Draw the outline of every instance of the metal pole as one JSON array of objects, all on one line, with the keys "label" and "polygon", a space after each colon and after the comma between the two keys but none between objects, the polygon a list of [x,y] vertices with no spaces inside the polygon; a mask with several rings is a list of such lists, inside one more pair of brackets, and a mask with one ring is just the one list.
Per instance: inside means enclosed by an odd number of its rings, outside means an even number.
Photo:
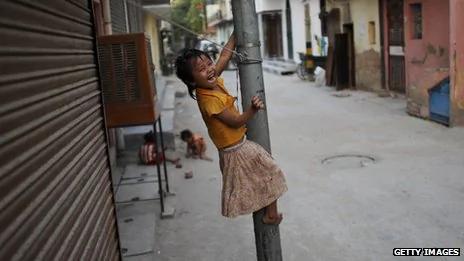
[{"label": "metal pole", "polygon": [[[158,188],[160,197],[161,213],[163,213],[165,212],[164,199],[164,194],[162,186],[162,181],[160,165],[158,164],[156,164],[157,172],[158,184]],[[155,139],[156,140],[157,133],[156,126],[156,120],[154,124],[153,123],[153,128]],[[158,155],[159,151],[158,149],[159,143],[157,142],[156,141],[155,148],[156,155]]]},{"label": "metal pole", "polygon": [[[248,59],[240,61],[239,66],[240,79],[242,99],[242,105],[245,109],[250,106],[252,96],[259,96],[265,104],[265,95],[261,61],[260,44],[259,40],[258,19],[255,9],[255,0],[232,0],[232,8],[234,19],[235,34],[237,42],[237,48],[239,52],[245,55]],[[263,209],[253,213],[253,218],[257,256],[258,261],[282,261],[282,253],[280,241],[279,225],[266,225],[262,223],[262,219],[264,211]],[[262,110],[257,113],[247,125],[247,138],[259,144],[270,153],[270,141],[267,114],[266,110]]]},{"label": "metal pole", "polygon": [[161,154],[163,157],[164,158],[163,163],[164,172],[166,187],[166,192],[169,193],[170,193],[169,186],[168,175],[167,173],[166,160],[164,148],[164,140],[162,128],[161,115],[160,116],[158,120],[160,132],[159,137],[160,137],[161,147]]}]

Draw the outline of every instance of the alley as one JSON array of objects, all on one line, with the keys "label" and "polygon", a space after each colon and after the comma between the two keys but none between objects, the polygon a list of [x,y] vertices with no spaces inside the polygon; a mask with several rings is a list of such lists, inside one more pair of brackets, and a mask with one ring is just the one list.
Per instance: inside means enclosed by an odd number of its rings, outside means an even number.
[{"label": "alley", "polygon": [[[374,93],[347,90],[342,97],[336,97],[332,88],[315,86],[311,83],[301,81],[295,76],[280,76],[264,74],[273,155],[286,173],[289,191],[280,201],[280,208],[284,214],[284,221],[280,226],[284,261],[318,260],[392,260],[392,249],[398,247],[464,247],[464,185],[463,172],[464,128],[451,129],[435,123],[408,116],[405,111],[406,102],[404,98],[380,98]],[[176,208],[176,218],[168,220],[157,220],[155,254],[162,261],[185,260],[215,261],[220,260],[255,260],[255,252],[251,216],[227,219],[220,215],[220,191],[221,181],[216,150],[208,139],[208,154],[214,158],[214,162],[188,159],[183,158],[183,169],[170,168],[172,186],[178,195],[168,198]],[[187,127],[208,136],[194,100],[187,95],[176,99],[176,133]],[[349,154],[370,156],[375,162],[350,162],[322,161],[327,157]],[[235,71],[226,71],[224,77],[231,93],[236,96]],[[176,79],[170,78],[171,87],[185,92],[184,88]],[[177,152],[183,156],[185,149],[183,143],[177,139]],[[194,179],[183,179],[183,173],[193,169]]]},{"label": "alley", "polygon": [[[221,216],[221,177],[217,152],[209,137],[196,103],[173,73],[200,70],[201,78],[194,77],[194,86],[213,87],[209,64],[202,56],[202,67],[193,66],[187,53],[185,68],[175,60],[183,49],[196,49],[206,53],[219,63],[214,72],[219,72],[230,57],[240,68],[240,73],[256,93],[260,93],[265,82],[272,154],[286,175],[289,190],[279,200],[279,210],[285,215],[280,228],[281,248],[271,239],[276,227],[265,226],[267,233],[258,233],[259,257],[271,252],[269,259],[289,261],[379,261],[396,260],[394,248],[464,248],[464,28],[464,0],[115,0],[19,1],[0,1],[0,208],[0,260],[240,261],[258,260],[251,215],[230,219]],[[207,153],[214,161],[185,158],[186,146],[179,137],[184,128],[203,134],[209,147]],[[222,74],[231,94],[239,96],[236,71],[229,69]],[[464,260],[460,257],[407,257],[403,260]],[[257,130],[250,124],[250,136],[268,139],[267,131]],[[227,139],[232,136],[218,128],[218,138]],[[241,167],[253,165],[226,164]]]}]

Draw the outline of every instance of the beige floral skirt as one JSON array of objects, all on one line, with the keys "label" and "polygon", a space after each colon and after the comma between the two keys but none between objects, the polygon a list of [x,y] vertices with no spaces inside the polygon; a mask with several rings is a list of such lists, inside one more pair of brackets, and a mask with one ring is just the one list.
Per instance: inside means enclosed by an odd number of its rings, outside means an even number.
[{"label": "beige floral skirt", "polygon": [[223,179],[222,196],[222,215],[228,217],[235,217],[239,215],[244,215],[252,213],[270,204],[281,196],[287,189],[284,174],[275,162],[271,155],[259,145],[251,141],[245,140],[241,143],[219,151],[220,165]]}]

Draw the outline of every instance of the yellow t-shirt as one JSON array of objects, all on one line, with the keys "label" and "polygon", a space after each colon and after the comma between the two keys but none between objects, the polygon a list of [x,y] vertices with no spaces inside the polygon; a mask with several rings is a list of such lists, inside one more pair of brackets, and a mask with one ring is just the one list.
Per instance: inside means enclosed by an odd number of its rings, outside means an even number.
[{"label": "yellow t-shirt", "polygon": [[204,121],[208,129],[209,136],[218,149],[224,148],[238,142],[244,137],[246,130],[244,126],[237,128],[232,128],[228,126],[215,117],[213,117],[226,109],[226,108],[235,113],[240,114],[236,107],[235,109],[234,103],[236,98],[230,95],[225,88],[223,78],[218,78],[217,82],[219,87],[225,92],[216,91],[211,89],[196,88],[196,92],[197,102]]}]

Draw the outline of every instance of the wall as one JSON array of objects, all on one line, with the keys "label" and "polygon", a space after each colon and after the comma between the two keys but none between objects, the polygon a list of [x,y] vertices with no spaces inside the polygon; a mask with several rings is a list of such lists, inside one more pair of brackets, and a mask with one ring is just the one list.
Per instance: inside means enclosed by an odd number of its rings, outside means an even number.
[{"label": "wall", "polygon": [[206,7],[207,18],[208,28],[206,34],[207,38],[213,41],[218,42],[219,37],[218,36],[217,28],[216,23],[219,22],[219,18],[220,20],[219,14],[221,13],[220,9],[221,5],[219,4],[207,4]]},{"label": "wall", "polygon": [[[261,49],[261,56],[264,57],[265,50],[264,42],[263,21],[262,16],[262,12],[279,10],[280,11],[285,11],[285,0],[255,0],[255,4],[256,12],[258,15],[258,21],[259,35],[261,46],[260,51]],[[282,35],[284,39],[284,33],[286,33],[285,23],[284,20],[285,16],[282,12]],[[285,39],[282,46],[286,49],[286,39]],[[284,49],[283,50],[284,55],[288,52]]]},{"label": "wall", "polygon": [[158,27],[158,23],[156,18],[148,13],[147,12],[144,16],[144,23],[145,33],[150,37],[151,41],[151,47],[153,62],[155,66],[155,71],[160,74],[161,74],[160,55],[159,34]]},{"label": "wall", "polygon": [[[301,0],[290,0],[291,12],[292,33],[293,43],[293,59],[295,62],[299,62],[299,57],[298,52],[301,52],[306,53],[305,21],[304,6]],[[288,53],[288,49],[286,45],[284,45],[284,53]],[[283,19],[285,28],[286,31],[285,17],[285,15]],[[286,32],[285,30],[284,37],[287,42]],[[284,7],[283,14],[285,14],[285,0],[284,3]]]},{"label": "wall", "polygon": [[[354,34],[355,40],[355,48],[360,52],[366,51],[371,49],[380,54],[380,38],[379,15],[379,8],[378,1],[366,0],[350,0],[350,10],[352,21],[355,27]],[[371,21],[375,22],[375,44],[369,43],[368,30],[368,25]]]},{"label": "wall", "polygon": [[260,50],[261,54],[261,57],[264,57],[264,38],[263,25],[263,21],[262,14],[258,14],[258,25],[259,35],[259,39],[261,46]]},{"label": "wall", "polygon": [[223,15],[223,19],[230,20],[234,19],[233,18],[232,8],[231,4],[231,0],[224,0],[224,4],[221,6],[221,10]]},{"label": "wall", "polygon": [[335,9],[336,8],[340,9],[340,19],[341,23],[340,26],[340,30],[342,30],[342,24],[345,23],[349,23],[351,22],[351,18],[350,7],[349,9],[350,3],[355,0],[346,1],[342,1],[326,0],[326,11],[330,12],[331,9]]},{"label": "wall", "polygon": [[232,20],[228,22],[224,22],[222,23],[218,26],[217,37],[217,42],[220,44],[224,43],[225,44],[226,44],[229,38],[232,33],[234,28]]},{"label": "wall", "polygon": [[[312,52],[314,56],[321,56],[321,51],[317,44],[316,37],[316,35],[319,40],[322,36],[321,27],[321,21],[319,17],[320,11],[320,0],[311,0],[307,2],[309,2],[310,8],[311,31]],[[303,18],[304,20],[304,15]]]},{"label": "wall", "polygon": [[460,0],[450,0],[450,33],[451,49],[450,53],[451,69],[451,121],[452,126],[464,126],[464,35],[461,28],[464,23],[464,1]]},{"label": "wall", "polygon": [[[406,78],[406,92],[408,99],[408,113],[421,117],[428,117],[429,113],[428,108],[428,90],[433,87],[443,79],[449,76],[449,52],[450,40],[449,19],[450,15],[449,8],[449,1],[427,0],[405,0],[404,13],[405,11],[405,56]],[[410,14],[410,4],[415,3],[422,3],[422,18],[423,30],[422,39],[412,39],[412,18]]]},{"label": "wall", "polygon": [[217,20],[218,18],[217,16],[220,9],[220,5],[218,4],[208,4],[207,6],[206,4],[207,21],[208,23],[214,20]]},{"label": "wall", "polygon": [[228,40],[233,30],[233,15],[232,11],[231,0],[221,0],[220,3],[219,7],[222,14],[222,20],[217,26],[217,37],[216,42],[221,44],[222,42],[226,43]]},{"label": "wall", "polygon": [[[292,31],[293,49],[293,59],[295,62],[299,62],[299,57],[298,52],[306,52],[305,35],[304,6],[301,0],[290,0],[291,16]],[[257,1],[255,2],[258,14],[258,7],[261,11],[281,10],[282,28],[282,44],[284,59],[289,59],[288,46],[287,32],[286,15],[286,0],[280,1]],[[262,17],[259,13],[259,21],[260,39],[263,47],[263,40],[264,38],[262,28]],[[261,51],[264,57],[264,49],[262,46]]]},{"label": "wall", "polygon": [[[286,22],[286,0],[282,0],[281,3],[280,9],[281,11],[281,18],[282,38],[282,42],[283,58],[287,60],[288,59],[289,59],[288,49],[288,45],[287,32],[288,32]],[[292,0],[289,0],[291,8],[292,14],[293,17],[293,8],[292,3],[291,5]],[[292,18],[292,27],[294,23]],[[292,29],[292,31],[292,38],[294,34]]]},{"label": "wall", "polygon": [[[377,90],[381,90],[381,64],[380,43],[379,8],[378,1],[366,0],[350,0],[350,12],[354,30],[355,60],[356,76],[356,87],[360,89]],[[369,22],[375,22],[375,43],[370,42],[368,32]]]},{"label": "wall", "polygon": [[[285,0],[255,0],[255,2],[256,12],[258,13],[266,11],[281,10],[282,10],[282,6],[285,6]],[[283,5],[282,3],[283,1]]]}]

